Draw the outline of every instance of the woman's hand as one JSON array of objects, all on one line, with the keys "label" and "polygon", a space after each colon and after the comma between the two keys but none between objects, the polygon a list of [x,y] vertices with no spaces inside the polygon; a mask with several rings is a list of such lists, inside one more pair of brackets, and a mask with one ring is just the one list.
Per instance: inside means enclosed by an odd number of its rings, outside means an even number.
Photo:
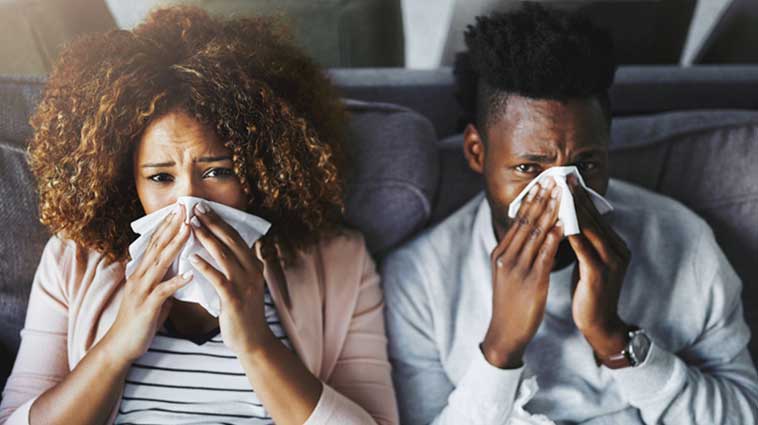
[{"label": "woman's hand", "polygon": [[169,214],[162,222],[153,234],[147,248],[134,273],[127,279],[119,311],[114,323],[103,340],[112,355],[122,361],[127,366],[146,352],[157,330],[166,318],[170,310],[171,301],[170,297],[179,289],[188,283],[192,277],[192,273],[176,276],[164,282],[161,280],[187,240],[190,233],[188,225],[184,223],[185,210],[183,206],[176,211]]},{"label": "woman's hand", "polygon": [[265,284],[263,276],[263,265],[236,230],[226,223],[205,204],[200,203],[195,206],[195,216],[191,221],[197,238],[218,264],[221,270],[216,269],[199,256],[194,255],[190,258],[194,265],[215,287],[221,302],[221,312],[219,318],[219,326],[225,344],[237,354],[252,353],[277,340],[266,323],[264,311],[264,300]]}]

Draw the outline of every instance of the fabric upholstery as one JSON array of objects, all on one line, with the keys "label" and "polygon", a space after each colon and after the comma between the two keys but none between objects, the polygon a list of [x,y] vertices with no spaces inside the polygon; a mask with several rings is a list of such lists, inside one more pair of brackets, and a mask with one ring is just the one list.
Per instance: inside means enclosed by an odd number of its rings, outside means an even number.
[{"label": "fabric upholstery", "polygon": [[[620,66],[610,93],[613,116],[623,116],[647,114],[669,111],[678,111],[704,109],[758,109],[758,66],[696,66],[687,68],[671,66]],[[449,67],[430,70],[386,69],[330,70],[330,75],[345,97],[364,100],[394,103],[412,108],[431,120],[439,137],[444,138],[461,131],[460,108],[455,99],[452,71]]]},{"label": "fabric upholstery", "polygon": [[362,231],[371,252],[379,256],[423,227],[431,214],[431,202],[435,192],[438,178],[438,161],[435,133],[429,121],[409,109],[388,104],[348,101],[347,106],[351,115],[347,146],[351,169],[347,197],[346,214],[348,223]]},{"label": "fabric upholstery", "polygon": [[[0,185],[0,226],[3,230],[3,236],[0,240],[0,324],[0,345],[5,353],[16,353],[19,341],[19,331],[23,325],[30,286],[45,243],[49,237],[49,233],[38,221],[36,193],[33,188],[32,178],[24,159],[24,152],[18,148],[7,144],[0,140],[0,177],[4,183]],[[4,382],[5,377],[10,373],[10,364],[3,361],[0,365],[0,381]]]}]

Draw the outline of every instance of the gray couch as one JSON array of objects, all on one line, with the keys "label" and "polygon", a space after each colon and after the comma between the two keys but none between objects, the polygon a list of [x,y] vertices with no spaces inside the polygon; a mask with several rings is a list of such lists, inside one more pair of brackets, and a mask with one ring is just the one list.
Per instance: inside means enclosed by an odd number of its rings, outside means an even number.
[{"label": "gray couch", "polygon": [[[669,68],[663,67],[621,68],[612,93],[614,116],[611,156],[613,176],[674,197],[702,215],[714,228],[717,238],[744,282],[743,296],[745,312],[752,329],[758,332],[758,267],[754,264],[758,257],[758,169],[752,165],[758,163],[758,67]],[[369,247],[377,258],[427,226],[445,217],[481,189],[481,180],[467,168],[462,156],[457,124],[458,115],[449,70],[411,71],[395,69],[333,70],[329,73],[347,98],[358,99],[347,103],[351,116],[348,150],[353,166],[347,198],[347,222],[365,233]],[[30,286],[42,248],[49,235],[37,220],[36,200],[31,177],[24,161],[24,146],[31,132],[27,122],[42,89],[42,80],[0,78],[0,228],[3,232],[0,251],[0,388],[9,372],[19,343]],[[751,342],[753,358],[758,360],[758,343]],[[695,303],[699,300],[680,300],[684,303]]]}]

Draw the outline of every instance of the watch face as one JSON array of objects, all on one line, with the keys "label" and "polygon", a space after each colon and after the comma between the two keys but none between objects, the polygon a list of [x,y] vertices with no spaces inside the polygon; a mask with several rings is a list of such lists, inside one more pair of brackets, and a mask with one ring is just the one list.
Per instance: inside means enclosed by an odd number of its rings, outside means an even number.
[{"label": "watch face", "polygon": [[633,332],[629,345],[629,350],[635,366],[644,362],[647,357],[648,352],[650,347],[650,340],[644,332],[638,330]]}]

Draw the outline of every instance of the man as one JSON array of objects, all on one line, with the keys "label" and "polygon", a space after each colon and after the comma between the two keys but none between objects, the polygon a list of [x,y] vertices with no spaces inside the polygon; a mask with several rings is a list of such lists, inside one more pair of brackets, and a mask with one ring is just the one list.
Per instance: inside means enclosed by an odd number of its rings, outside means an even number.
[{"label": "man", "polygon": [[[464,152],[471,168],[484,176],[485,191],[440,224],[391,254],[383,264],[390,355],[403,424],[479,424],[534,423],[683,424],[758,424],[758,378],[746,347],[750,334],[742,316],[741,283],[717,245],[708,225],[679,203],[628,184],[609,179],[608,158],[610,115],[608,92],[616,68],[609,36],[580,18],[529,5],[512,12],[481,17],[466,32],[467,53],[458,59],[455,72],[462,102],[472,114],[464,135]],[[601,216],[576,178],[568,180],[582,233],[565,238],[556,211],[560,195],[552,178],[541,181],[523,202],[514,220],[508,217],[508,207],[529,182],[549,167],[576,165],[586,185],[605,197],[615,209]]]}]

